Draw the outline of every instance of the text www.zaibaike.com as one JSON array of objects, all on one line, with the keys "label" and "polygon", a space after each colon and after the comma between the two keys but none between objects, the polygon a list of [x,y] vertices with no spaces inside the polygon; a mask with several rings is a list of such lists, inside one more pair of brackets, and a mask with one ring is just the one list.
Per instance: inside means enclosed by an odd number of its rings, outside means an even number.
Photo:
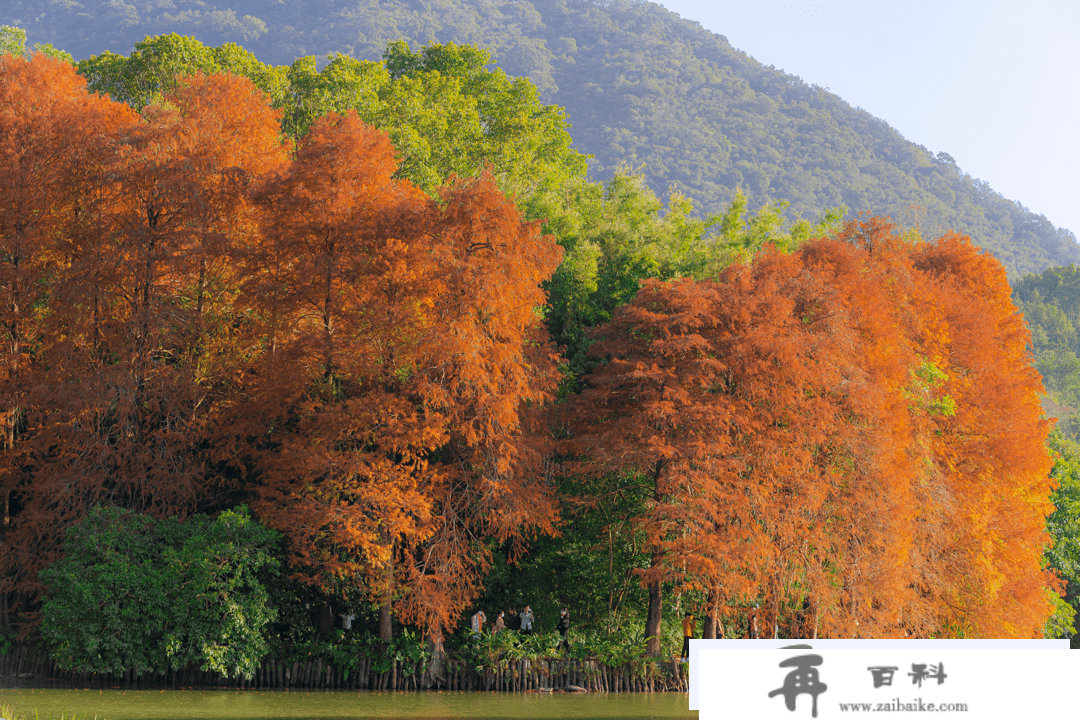
[{"label": "text www.zaibaike.com", "polygon": [[846,712],[968,712],[968,707],[966,703],[941,703],[925,702],[920,698],[907,702],[901,701],[898,697],[886,702],[868,703],[839,703],[840,711]]}]

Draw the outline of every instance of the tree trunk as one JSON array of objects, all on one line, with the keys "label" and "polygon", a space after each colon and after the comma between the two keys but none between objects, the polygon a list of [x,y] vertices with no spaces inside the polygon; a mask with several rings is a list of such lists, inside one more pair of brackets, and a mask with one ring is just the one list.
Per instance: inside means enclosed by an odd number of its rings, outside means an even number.
[{"label": "tree trunk", "polygon": [[[647,639],[647,654],[654,657],[659,656],[660,649],[661,606],[662,602],[660,578],[656,577],[648,586],[649,594],[649,603],[645,631],[645,635]],[[658,552],[653,552],[651,561],[652,571],[657,571],[662,555]]]},{"label": "tree trunk", "polygon": [[[718,636],[718,629],[720,625],[718,618],[719,612],[719,590],[716,586],[712,586],[709,591],[707,601],[706,616],[703,631],[703,639],[716,639]],[[719,632],[722,638],[723,632],[721,628]]]},{"label": "tree trunk", "polygon": [[317,630],[321,640],[329,639],[333,634],[333,608],[328,604],[324,603],[317,607]]},{"label": "tree trunk", "polygon": [[391,600],[389,596],[385,596],[383,602],[380,606],[379,611],[378,630],[380,643],[380,651],[385,654],[387,651],[392,640]]},{"label": "tree trunk", "polygon": [[448,687],[446,664],[446,655],[444,647],[444,638],[440,624],[435,624],[429,632],[427,640],[427,648],[431,655],[431,659],[424,680],[424,689],[430,688],[438,684],[445,688]]},{"label": "tree trunk", "polygon": [[392,620],[391,616],[393,591],[393,546],[391,546],[390,559],[386,567],[385,582],[383,590],[382,603],[379,609],[378,629],[380,653],[385,654],[388,650],[393,637],[392,630]]},{"label": "tree trunk", "polygon": [[[648,586],[649,594],[649,603],[645,631],[647,654],[656,658],[660,653],[661,599],[661,591],[662,587],[660,567],[663,554],[659,548],[655,548],[652,553],[650,564],[650,574],[651,580]],[[665,461],[657,461],[654,466],[653,475],[653,487],[654,501],[658,503],[662,501],[660,482],[662,471],[665,465]]]}]

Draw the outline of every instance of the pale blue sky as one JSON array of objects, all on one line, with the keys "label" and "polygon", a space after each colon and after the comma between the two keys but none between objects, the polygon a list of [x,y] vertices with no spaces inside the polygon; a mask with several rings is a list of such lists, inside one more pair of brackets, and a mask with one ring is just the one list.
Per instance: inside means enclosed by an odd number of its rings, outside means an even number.
[{"label": "pale blue sky", "polygon": [[905,0],[843,0],[819,5],[768,0],[658,0],[664,7],[727,38],[732,45],[760,61],[827,89],[889,123],[911,141],[952,156],[963,171],[988,182],[997,191],[1080,236],[1080,49],[1080,0]]}]

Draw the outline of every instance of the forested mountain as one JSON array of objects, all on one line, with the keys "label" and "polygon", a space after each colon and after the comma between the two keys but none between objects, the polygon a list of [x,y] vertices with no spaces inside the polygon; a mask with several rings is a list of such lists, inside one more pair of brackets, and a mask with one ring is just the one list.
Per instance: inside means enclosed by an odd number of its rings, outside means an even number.
[{"label": "forested mountain", "polygon": [[291,64],[298,56],[339,52],[363,59],[379,59],[388,41],[473,43],[490,49],[497,64],[511,75],[526,75],[541,89],[544,101],[566,107],[577,149],[595,156],[590,169],[595,178],[606,179],[622,164],[639,170],[657,193],[679,188],[703,213],[719,212],[740,188],[754,207],[774,199],[789,199],[791,215],[813,216],[828,207],[844,205],[852,212],[888,213],[933,235],[946,228],[960,229],[1000,258],[1013,276],[1080,261],[1080,249],[1073,234],[964,173],[946,152],[936,153],[909,141],[885,122],[817,86],[763,64],[733,48],[726,39],[655,4],[631,0],[545,0],[510,2],[495,0],[155,0],[8,0],[0,12],[0,22],[27,29],[30,43],[50,43],[82,59],[106,50],[125,55],[144,36],[172,32],[192,35],[208,45],[237,41],[266,63]]},{"label": "forested mountain", "polygon": [[1071,265],[1066,267],[1051,268],[1039,275],[1026,275],[1014,284],[1013,301],[1022,310],[1032,335],[1032,349],[1035,367],[1041,375],[1048,394],[1043,400],[1049,414],[1059,418],[1059,429],[1071,440],[1080,440],[1080,351],[1080,340],[1076,331],[1080,324],[1080,268]]}]

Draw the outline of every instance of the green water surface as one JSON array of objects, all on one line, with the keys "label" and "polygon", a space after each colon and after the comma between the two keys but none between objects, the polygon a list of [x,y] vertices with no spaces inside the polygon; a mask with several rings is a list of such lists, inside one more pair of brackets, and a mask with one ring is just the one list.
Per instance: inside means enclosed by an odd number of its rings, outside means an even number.
[{"label": "green water surface", "polygon": [[339,692],[205,690],[74,690],[15,688],[0,690],[0,705],[14,706],[17,715],[28,720],[77,716],[77,720],[176,720],[199,719],[228,720],[281,720],[299,718],[306,720],[425,718],[444,720],[475,718],[504,718],[508,720],[531,720],[565,718],[623,718],[637,720],[697,719],[698,712],[688,710],[688,696],[684,693],[633,694],[524,694],[464,692],[417,692],[407,693],[363,691]]}]

